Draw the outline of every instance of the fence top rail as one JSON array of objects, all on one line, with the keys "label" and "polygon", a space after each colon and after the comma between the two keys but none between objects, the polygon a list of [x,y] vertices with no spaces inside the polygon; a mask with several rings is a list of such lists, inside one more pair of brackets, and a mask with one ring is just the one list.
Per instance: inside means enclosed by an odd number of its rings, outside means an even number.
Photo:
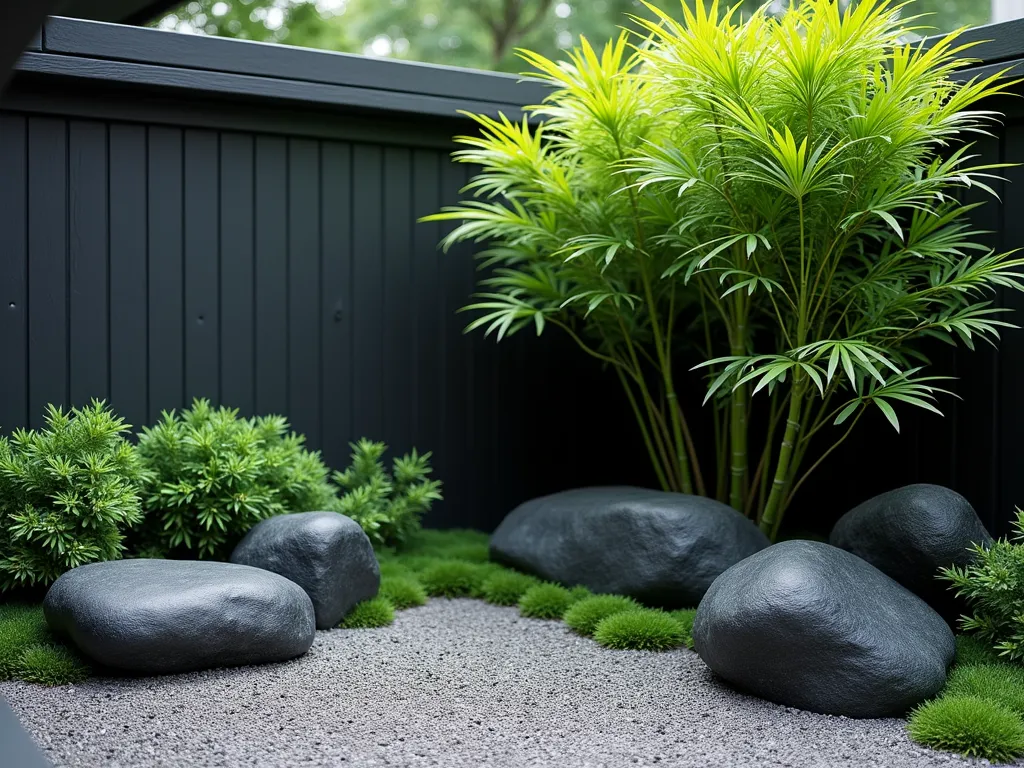
[{"label": "fence top rail", "polygon": [[[292,102],[305,108],[344,108],[405,116],[454,117],[461,111],[520,116],[523,105],[539,103],[549,90],[546,85],[509,74],[386,59],[267,43],[190,35],[153,29],[51,16],[41,36],[23,56],[16,69],[22,73],[118,86],[133,85],[222,98]],[[961,78],[1013,68],[1014,72],[1024,71],[1024,19],[968,29],[962,40],[977,44],[965,54],[979,62],[961,72]]]}]

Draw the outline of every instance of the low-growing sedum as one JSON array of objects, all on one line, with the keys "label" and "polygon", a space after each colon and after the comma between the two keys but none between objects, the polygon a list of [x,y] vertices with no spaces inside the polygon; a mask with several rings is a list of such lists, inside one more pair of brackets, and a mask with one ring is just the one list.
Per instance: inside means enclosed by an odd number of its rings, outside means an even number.
[{"label": "low-growing sedum", "polygon": [[49,405],[45,430],[16,430],[10,438],[0,438],[0,590],[50,584],[64,572],[79,565],[122,557],[124,531],[141,520],[139,485],[144,473],[136,449],[122,437],[131,427],[97,400],[89,406],[67,412]]}]

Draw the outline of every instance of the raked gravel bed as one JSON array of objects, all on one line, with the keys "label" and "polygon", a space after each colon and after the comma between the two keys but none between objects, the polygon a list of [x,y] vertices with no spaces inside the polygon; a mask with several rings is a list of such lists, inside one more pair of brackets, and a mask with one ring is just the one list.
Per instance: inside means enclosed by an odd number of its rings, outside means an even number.
[{"label": "raked gravel bed", "polygon": [[468,600],[433,600],[425,607],[398,613],[394,625],[385,629],[321,631],[307,656],[285,664],[139,679],[95,679],[79,686],[46,689],[16,682],[0,683],[0,691],[56,766],[319,766],[484,768],[662,766],[877,766],[881,767],[987,765],[920,748],[909,741],[900,720],[854,720],[796,711],[735,693],[714,680],[700,659],[688,649],[663,654],[606,650],[569,632],[563,624],[521,618],[516,610]]}]

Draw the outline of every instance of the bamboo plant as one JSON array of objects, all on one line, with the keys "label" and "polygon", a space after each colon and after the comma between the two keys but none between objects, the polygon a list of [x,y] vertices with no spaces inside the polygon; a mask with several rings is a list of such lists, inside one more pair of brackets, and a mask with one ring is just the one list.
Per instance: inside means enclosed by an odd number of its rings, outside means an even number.
[{"label": "bamboo plant", "polygon": [[[522,55],[553,88],[545,103],[527,108],[522,122],[473,114],[480,133],[461,137],[456,159],[479,167],[465,201],[428,219],[460,222],[443,243],[446,248],[460,241],[484,242],[482,291],[466,309],[479,314],[468,326],[502,338],[524,328],[557,327],[616,374],[629,400],[659,482],[664,489],[718,497],[751,517],[772,537],[804,479],[849,435],[868,408],[878,408],[898,431],[897,407],[913,406],[936,412],[942,377],[930,375],[918,342],[929,336],[973,347],[976,338],[994,342],[1005,323],[989,296],[998,287],[1021,289],[1024,260],[983,247],[957,194],[968,186],[992,193],[995,165],[976,165],[965,137],[986,131],[999,117],[977,104],[1012,85],[999,74],[959,83],[953,75],[969,61],[956,32],[921,44],[904,42],[915,21],[904,4],[867,0],[843,9],[833,0],[806,0],[771,18],[762,10],[745,19],[713,2],[698,1],[677,20],[651,5],[656,21],[636,20],[647,36],[630,40],[625,34],[598,52],[585,40],[561,63],[524,51]],[[697,388],[713,411],[714,455],[700,455],[686,401]],[[750,418],[755,402],[765,409],[756,430]],[[682,362],[702,361],[690,372]]]}]

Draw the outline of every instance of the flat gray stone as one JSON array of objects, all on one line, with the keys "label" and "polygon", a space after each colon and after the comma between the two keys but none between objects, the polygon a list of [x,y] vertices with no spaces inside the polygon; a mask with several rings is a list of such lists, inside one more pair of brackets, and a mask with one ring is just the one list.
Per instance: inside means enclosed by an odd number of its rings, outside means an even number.
[{"label": "flat gray stone", "polygon": [[697,609],[693,630],[695,650],[715,673],[741,690],[774,702],[814,712],[860,718],[898,716],[942,690],[955,651],[954,636],[945,621],[924,601],[863,560],[843,550],[817,541],[787,541],[762,550],[726,571],[713,584]]},{"label": "flat gray stone", "polygon": [[315,634],[313,605],[300,586],[272,572],[246,566],[216,562],[133,559],[83,565],[65,573],[49,588],[44,601],[44,614],[51,629],[70,638],[83,654],[101,665],[117,669],[145,673],[168,673],[282,661],[302,655],[311,647]]},{"label": "flat gray stone", "polygon": [[370,541],[357,522],[339,513],[314,511],[276,516],[262,521],[253,527],[236,547],[230,558],[231,562],[261,568],[279,574],[301,586],[312,600],[318,629],[328,629],[336,626],[354,605],[377,594],[380,582],[379,566]]},{"label": "flat gray stone", "polygon": [[965,602],[957,597],[947,582],[936,578],[941,567],[968,565],[974,559],[969,548],[972,543],[990,546],[992,538],[969,502],[957,492],[938,485],[914,484],[873,497],[843,515],[834,527],[828,542],[862,558],[922,598],[952,625],[967,610]]},{"label": "flat gray stone", "polygon": [[596,592],[628,595],[648,604],[674,608],[696,606],[716,577],[729,567],[770,544],[766,536],[747,518],[724,504],[708,498],[629,487],[593,487],[562,492],[525,502],[507,515],[491,538],[491,557],[498,562],[568,585],[583,585]]}]

